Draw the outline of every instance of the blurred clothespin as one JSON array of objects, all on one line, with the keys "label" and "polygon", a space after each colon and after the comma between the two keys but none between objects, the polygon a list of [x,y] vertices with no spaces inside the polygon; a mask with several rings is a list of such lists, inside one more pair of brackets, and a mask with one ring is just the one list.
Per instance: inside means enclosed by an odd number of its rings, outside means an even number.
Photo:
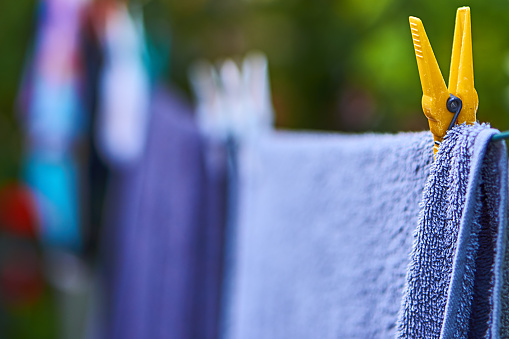
[{"label": "blurred clothespin", "polygon": [[255,111],[252,114],[254,121],[255,128],[263,130],[271,129],[273,127],[274,119],[274,111],[272,103],[268,70],[268,61],[266,55],[260,52],[251,52],[245,57],[242,68],[242,72],[246,99],[246,105],[250,107]]},{"label": "blurred clothespin", "polygon": [[197,116],[199,124],[206,135],[225,140],[231,136],[242,139],[271,129],[274,121],[268,73],[268,64],[265,55],[258,53],[250,53],[244,58],[241,69],[232,59],[227,59],[215,68],[207,62],[196,62],[190,70],[189,76],[197,101]]},{"label": "blurred clothespin", "polygon": [[197,122],[204,134],[210,138],[225,139],[228,134],[228,127],[227,118],[225,112],[223,96],[218,74],[215,68],[208,62],[203,60],[194,63],[190,69],[189,77],[196,99],[197,105],[196,109],[197,117]]},{"label": "blurred clothespin", "polygon": [[436,154],[441,143],[448,130],[456,124],[466,123],[471,124],[475,123],[478,104],[478,96],[474,86],[471,28],[470,7],[462,7],[457,10],[448,89],[446,86],[421,20],[415,17],[409,18],[414,47],[423,91],[422,105],[425,116],[428,118],[430,129],[434,137],[434,153]]}]

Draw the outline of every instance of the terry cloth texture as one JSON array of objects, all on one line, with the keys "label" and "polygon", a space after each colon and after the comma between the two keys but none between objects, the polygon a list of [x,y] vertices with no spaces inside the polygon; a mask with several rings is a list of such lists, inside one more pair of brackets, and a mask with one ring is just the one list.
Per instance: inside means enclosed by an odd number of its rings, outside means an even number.
[{"label": "terry cloth texture", "polygon": [[230,287],[227,292],[223,338],[231,339],[312,338],[393,338],[396,334],[396,326],[415,229],[418,221],[419,205],[432,161],[432,138],[429,132],[388,135],[342,135],[278,132],[241,145],[239,151],[239,216],[235,239],[236,262]]},{"label": "terry cloth texture", "polygon": [[105,272],[107,290],[112,294],[104,332],[104,338],[214,338],[216,322],[208,322],[218,314],[222,257],[222,230],[224,223],[226,172],[225,158],[222,154],[220,146],[207,146],[199,133],[188,107],[173,94],[160,91],[155,95],[145,155],[139,165],[117,177],[111,192],[109,209],[113,214],[107,227],[116,231],[108,233],[109,243],[105,244],[105,254],[109,253],[108,246],[116,246],[110,256],[112,263]]},{"label": "terry cloth texture", "polygon": [[[507,191],[507,156],[504,142],[489,142],[491,136],[498,132],[485,125],[477,124],[473,126],[461,125],[449,132],[441,145],[424,190],[419,221],[416,231],[398,327],[398,338],[507,338],[507,302],[508,288],[501,271],[506,251]],[[501,324],[501,311],[506,316]]]}]

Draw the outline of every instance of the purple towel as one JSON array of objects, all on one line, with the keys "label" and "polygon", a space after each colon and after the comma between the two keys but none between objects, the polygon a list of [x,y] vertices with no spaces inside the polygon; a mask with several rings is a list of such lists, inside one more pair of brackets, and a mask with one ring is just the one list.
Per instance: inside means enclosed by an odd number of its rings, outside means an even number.
[{"label": "purple towel", "polygon": [[112,184],[109,203],[110,217],[104,248],[109,260],[105,273],[107,290],[111,292],[104,333],[104,338],[215,338],[217,330],[217,317],[219,313],[222,255],[222,235],[225,215],[226,159],[222,146],[205,142],[199,133],[188,106],[174,94],[160,90],[155,94],[146,153],[141,163],[136,167],[116,176]]}]

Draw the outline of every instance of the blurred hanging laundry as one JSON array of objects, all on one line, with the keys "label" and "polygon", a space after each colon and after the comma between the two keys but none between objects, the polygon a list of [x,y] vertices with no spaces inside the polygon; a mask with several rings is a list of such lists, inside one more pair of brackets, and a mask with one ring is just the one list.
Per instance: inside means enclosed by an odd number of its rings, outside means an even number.
[{"label": "blurred hanging laundry", "polygon": [[80,141],[86,128],[86,117],[81,96],[82,74],[82,62],[80,52],[80,30],[88,1],[84,0],[46,0],[39,3],[37,28],[32,55],[27,66],[20,97],[26,144],[25,148],[24,175],[25,181],[34,194],[40,221],[39,232],[44,245],[79,250],[81,246],[81,229],[79,163],[78,153]]}]

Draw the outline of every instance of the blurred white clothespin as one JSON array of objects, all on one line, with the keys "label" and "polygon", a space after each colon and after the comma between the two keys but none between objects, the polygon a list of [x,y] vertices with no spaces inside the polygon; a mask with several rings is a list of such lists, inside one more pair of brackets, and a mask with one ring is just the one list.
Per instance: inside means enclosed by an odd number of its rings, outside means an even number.
[{"label": "blurred white clothespin", "polygon": [[210,64],[203,62],[196,63],[191,69],[190,78],[197,101],[197,110],[198,122],[206,135],[224,138],[232,136],[238,139],[246,138],[271,129],[273,124],[274,116],[271,100],[268,74],[267,59],[262,53],[251,53],[244,59],[241,70],[233,60],[228,59],[218,66],[218,73]]},{"label": "blurred white clothespin", "polygon": [[245,85],[242,80],[242,76],[239,68],[233,60],[227,59],[221,64],[219,72],[220,80],[222,86],[219,88],[221,101],[223,105],[224,113],[227,116],[228,126],[230,134],[236,137],[240,137],[244,136],[248,129],[248,125],[250,118],[249,110],[246,104],[245,89]]},{"label": "blurred white clothespin", "polygon": [[247,105],[254,110],[255,122],[260,130],[272,129],[274,122],[274,112],[271,97],[268,70],[268,64],[266,56],[259,52],[251,52],[245,57],[243,65],[243,74],[245,86],[247,90]]},{"label": "blurred white clothespin", "polygon": [[228,124],[223,101],[223,92],[218,74],[211,64],[205,61],[198,61],[191,68],[189,76],[192,87],[197,101],[196,105],[197,121],[202,131],[206,136],[214,138],[226,138],[228,134]]}]

